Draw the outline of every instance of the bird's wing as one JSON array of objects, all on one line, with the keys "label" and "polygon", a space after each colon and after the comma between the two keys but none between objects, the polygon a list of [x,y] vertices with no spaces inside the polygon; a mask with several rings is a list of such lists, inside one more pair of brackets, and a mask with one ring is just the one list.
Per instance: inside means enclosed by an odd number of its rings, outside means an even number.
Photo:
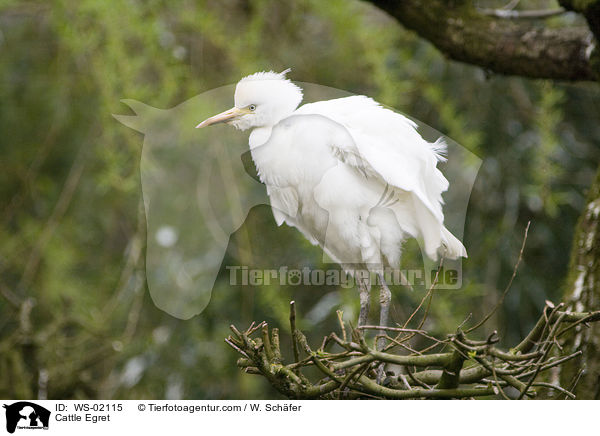
[{"label": "bird's wing", "polygon": [[319,243],[317,239],[297,222],[296,217],[298,213],[299,204],[298,193],[293,187],[280,187],[272,185],[267,185],[267,192],[269,196],[273,215],[278,226],[281,226],[284,222],[298,229],[312,245],[318,245]]},{"label": "bird's wing", "polygon": [[448,189],[448,181],[436,166],[438,162],[444,160],[445,145],[441,142],[431,143],[425,141],[417,131],[415,123],[402,115],[382,107],[376,101],[364,96],[354,96],[308,104],[299,108],[294,114],[319,114],[339,123],[347,129],[354,141],[342,141],[332,145],[333,154],[344,163],[354,166],[371,175],[376,175],[392,186],[413,194],[416,215],[428,254],[433,255],[444,239],[440,227],[444,219],[442,209],[442,193]]},{"label": "bird's wing", "polygon": [[278,226],[281,226],[286,220],[286,216],[292,218],[292,219],[296,217],[298,210],[298,196],[296,190],[291,187],[279,187],[272,185],[267,185],[267,193],[269,196],[274,217]]}]

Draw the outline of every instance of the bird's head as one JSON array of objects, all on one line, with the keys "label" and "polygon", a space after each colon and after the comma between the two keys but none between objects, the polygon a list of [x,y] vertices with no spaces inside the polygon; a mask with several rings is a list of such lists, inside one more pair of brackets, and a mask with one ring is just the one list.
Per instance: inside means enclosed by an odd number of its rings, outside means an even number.
[{"label": "bird's head", "polygon": [[293,113],[302,100],[302,89],[285,77],[289,69],[281,73],[267,72],[259,72],[243,78],[237,84],[234,97],[234,107],[217,115],[211,117],[198,124],[195,128],[200,128],[219,123],[228,123],[241,130],[257,127],[273,126]]}]

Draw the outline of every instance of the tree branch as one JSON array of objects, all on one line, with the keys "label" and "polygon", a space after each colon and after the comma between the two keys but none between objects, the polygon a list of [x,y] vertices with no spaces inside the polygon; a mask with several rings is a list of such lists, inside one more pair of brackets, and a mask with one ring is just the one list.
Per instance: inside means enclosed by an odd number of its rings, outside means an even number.
[{"label": "tree branch", "polygon": [[[599,62],[600,55],[595,47],[592,33],[587,29],[576,27],[552,28],[537,26],[529,22],[510,20],[482,14],[469,2],[462,0],[405,0],[401,1],[385,0],[368,0],[373,4],[391,15],[405,27],[414,31],[429,41],[446,56],[451,59],[475,65],[500,74],[517,75],[526,77],[573,81],[599,80],[600,72]],[[571,2],[561,0],[561,5],[568,10]],[[590,0],[591,4],[597,0]]]},{"label": "tree branch", "polygon": [[[278,334],[269,335],[267,322],[254,323],[244,332],[231,325],[233,334],[224,341],[242,356],[236,364],[247,373],[261,375],[278,391],[290,398],[378,398],[397,399],[420,398],[460,398],[500,395],[507,399],[511,398],[502,388],[510,385],[518,391],[519,398],[536,396],[535,386],[556,390],[572,398],[575,394],[568,389],[535,380],[541,372],[564,363],[581,355],[581,351],[564,356],[550,357],[550,351],[557,341],[562,324],[577,325],[584,322],[600,321],[600,312],[582,313],[561,311],[563,304],[556,306],[549,303],[539,321],[523,343],[507,352],[495,347],[499,339],[495,332],[484,341],[469,339],[462,330],[448,335],[446,341],[454,350],[444,353],[426,354],[411,348],[410,355],[400,355],[382,352],[368,346],[363,333],[369,327],[378,330],[379,326],[365,326],[351,329],[351,340],[344,335],[343,340],[334,333],[330,333],[331,342],[341,348],[342,352],[329,352],[324,349],[329,341],[316,351],[311,348],[304,334],[293,325],[292,330],[297,346],[308,356],[301,360],[296,356],[294,362],[286,365],[281,358]],[[442,342],[424,331],[386,327],[389,331],[400,330],[407,336],[401,340],[418,336],[429,341]],[[387,363],[391,364],[383,381],[379,376],[379,368]],[[295,306],[290,305],[291,318],[295,320]],[[302,370],[311,366],[311,376],[303,374]],[[529,353],[523,352],[530,347],[534,351]],[[259,329],[262,334],[252,337]],[[342,330],[346,330],[340,318]]]}]

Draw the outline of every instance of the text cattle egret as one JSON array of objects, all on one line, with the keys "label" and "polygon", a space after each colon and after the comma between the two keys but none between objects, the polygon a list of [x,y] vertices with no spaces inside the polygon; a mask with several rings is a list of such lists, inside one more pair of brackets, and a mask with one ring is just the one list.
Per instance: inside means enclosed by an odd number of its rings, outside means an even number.
[{"label": "text cattle egret", "polygon": [[[236,86],[233,108],[199,123],[198,128],[224,122],[243,130],[252,129],[249,140],[252,157],[261,180],[266,186],[277,225],[284,223],[296,228],[314,244],[318,244],[351,275],[359,269],[377,273],[381,282],[380,304],[380,325],[387,325],[391,293],[383,277],[384,268],[398,268],[403,243],[409,236],[422,241],[424,251],[432,260],[440,256],[454,259],[467,256],[464,246],[444,225],[442,193],[448,189],[448,181],[435,165],[444,159],[445,146],[444,142],[429,143],[417,132],[415,123],[403,116],[380,106],[377,102],[365,96],[354,96],[306,104],[298,108],[303,96],[302,90],[285,77],[286,73],[259,72],[243,78]],[[359,325],[367,324],[370,282],[357,276],[361,303]]]}]

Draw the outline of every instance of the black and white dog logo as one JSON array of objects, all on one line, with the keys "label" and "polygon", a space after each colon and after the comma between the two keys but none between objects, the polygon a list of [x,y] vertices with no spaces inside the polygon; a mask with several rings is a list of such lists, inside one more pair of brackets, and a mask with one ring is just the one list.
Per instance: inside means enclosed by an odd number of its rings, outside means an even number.
[{"label": "black and white dog logo", "polygon": [[9,433],[14,433],[16,429],[48,429],[50,416],[50,411],[43,407],[31,402],[22,401],[7,405],[2,405],[6,410],[6,428]]}]

